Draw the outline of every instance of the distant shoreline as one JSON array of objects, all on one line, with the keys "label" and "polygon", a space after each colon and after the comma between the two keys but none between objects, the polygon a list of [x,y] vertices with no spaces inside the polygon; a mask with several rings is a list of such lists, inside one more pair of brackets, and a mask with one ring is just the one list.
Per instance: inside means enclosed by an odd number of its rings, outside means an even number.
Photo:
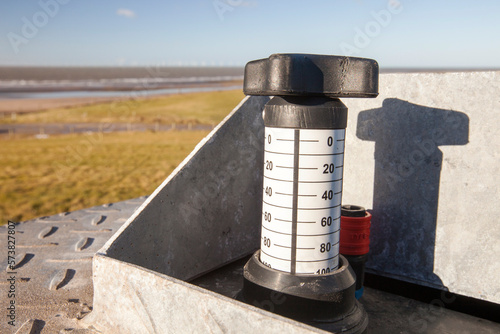
[{"label": "distant shoreline", "polygon": [[[26,92],[17,94],[17,96],[22,95],[26,96],[16,99],[16,94],[10,93],[0,94],[0,114],[4,117],[13,114],[19,114],[36,112],[40,112],[48,109],[61,108],[90,105],[94,104],[127,100],[134,99],[139,99],[152,98],[169,95],[184,94],[200,92],[218,91],[242,89],[242,82],[226,82],[215,85],[195,85],[172,88],[140,91],[84,91],[80,92],[76,91],[57,91],[32,93]],[[101,96],[107,92],[108,96]],[[83,93],[74,96],[75,93]]]},{"label": "distant shoreline", "polygon": [[177,78],[200,77],[243,76],[244,72],[244,68],[240,67],[160,67],[156,66],[146,67],[45,67],[23,66],[0,66],[0,81],[11,80],[33,80],[37,81],[48,80],[95,80],[141,78],[167,78],[172,79]]},{"label": "distant shoreline", "polygon": [[[90,80],[140,78],[168,78],[205,77],[230,76],[243,77],[244,73],[244,67],[163,67],[159,66],[143,67],[72,67],[10,66],[0,65],[0,81],[16,80]],[[385,73],[453,72],[490,71],[498,71],[500,68],[408,68],[389,68],[381,67],[380,72]]]}]

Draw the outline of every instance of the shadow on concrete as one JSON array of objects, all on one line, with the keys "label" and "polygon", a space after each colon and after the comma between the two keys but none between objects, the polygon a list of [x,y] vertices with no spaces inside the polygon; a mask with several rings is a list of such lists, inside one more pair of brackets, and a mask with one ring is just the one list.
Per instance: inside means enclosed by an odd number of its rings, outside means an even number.
[{"label": "shadow on concrete", "polygon": [[433,272],[437,214],[441,168],[444,154],[438,148],[443,145],[464,145],[468,144],[469,120],[467,115],[461,112],[432,108],[414,104],[398,99],[385,99],[381,108],[364,111],[358,115],[357,138],[375,142],[375,169],[370,253],[370,259],[366,266],[378,273],[400,276],[434,285],[442,286],[442,282]]}]

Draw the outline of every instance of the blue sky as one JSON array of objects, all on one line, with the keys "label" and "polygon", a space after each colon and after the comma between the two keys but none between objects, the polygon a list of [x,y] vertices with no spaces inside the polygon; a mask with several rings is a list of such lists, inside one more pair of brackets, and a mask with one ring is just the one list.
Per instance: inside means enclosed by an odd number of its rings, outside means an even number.
[{"label": "blue sky", "polygon": [[241,66],[250,60],[266,57],[273,53],[293,52],[298,53],[343,54],[377,59],[382,67],[443,68],[500,68],[500,0],[471,1],[389,0],[325,0],[321,1],[287,0],[190,0],[183,1],[151,0],[134,1],[128,0],[2,0],[0,4],[0,65],[78,65],[83,66],[110,65],[231,66]]}]

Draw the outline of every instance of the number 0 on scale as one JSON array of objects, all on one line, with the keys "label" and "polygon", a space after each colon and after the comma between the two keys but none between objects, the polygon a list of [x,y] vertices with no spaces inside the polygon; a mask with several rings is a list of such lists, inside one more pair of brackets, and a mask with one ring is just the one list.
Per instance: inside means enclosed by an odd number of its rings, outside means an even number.
[{"label": "number 0 on scale", "polygon": [[274,269],[299,274],[322,274],[338,269],[338,250],[344,152],[345,129],[301,129],[265,127],[265,140],[262,224],[261,262]]}]

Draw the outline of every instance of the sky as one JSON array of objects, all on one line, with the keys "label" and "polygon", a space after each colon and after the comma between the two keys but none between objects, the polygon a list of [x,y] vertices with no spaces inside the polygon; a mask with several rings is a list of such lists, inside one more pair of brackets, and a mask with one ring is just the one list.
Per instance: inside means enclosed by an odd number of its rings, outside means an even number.
[{"label": "sky", "polygon": [[500,68],[500,0],[471,1],[459,0],[310,0],[187,0],[183,1],[159,0],[1,0],[0,5],[0,65],[49,66],[242,66],[250,60],[265,58],[274,53],[306,53],[356,56],[376,59],[383,68]]}]

